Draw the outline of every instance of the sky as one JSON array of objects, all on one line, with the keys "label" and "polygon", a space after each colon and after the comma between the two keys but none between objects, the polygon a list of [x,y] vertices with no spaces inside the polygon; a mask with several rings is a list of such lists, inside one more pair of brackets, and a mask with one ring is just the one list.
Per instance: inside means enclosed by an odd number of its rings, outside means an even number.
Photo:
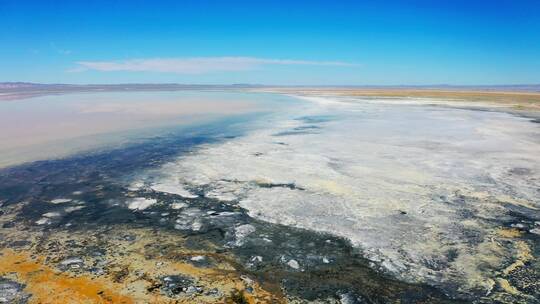
[{"label": "sky", "polygon": [[279,85],[421,85],[442,84],[465,85],[540,84],[540,1],[536,0],[400,1],[395,0],[363,1],[165,1],[48,1],[0,0],[0,82],[9,81],[86,84],[139,83],[231,84],[240,83]]}]

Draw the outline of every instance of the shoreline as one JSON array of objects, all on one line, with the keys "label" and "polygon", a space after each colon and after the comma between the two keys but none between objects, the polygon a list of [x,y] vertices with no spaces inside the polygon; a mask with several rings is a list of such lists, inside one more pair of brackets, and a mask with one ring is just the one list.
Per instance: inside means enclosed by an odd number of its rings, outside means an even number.
[{"label": "shoreline", "polygon": [[540,112],[540,92],[524,91],[511,91],[463,90],[419,89],[367,89],[325,88],[289,88],[277,87],[273,88],[257,89],[257,91],[301,95],[305,96],[344,97],[364,98],[373,99],[379,98],[386,99],[414,98],[420,100],[424,100],[428,101],[432,100],[443,101],[469,103],[472,105],[493,105],[513,110]]},{"label": "shoreline", "polygon": [[107,85],[43,85],[33,84],[28,86],[14,87],[0,87],[0,101],[6,101],[21,100],[50,95],[58,95],[78,93],[121,92],[162,92],[185,91],[225,91],[258,92],[305,95],[310,96],[317,96],[324,95],[333,96],[396,99],[400,98],[441,99],[451,101],[481,103],[487,103],[517,110],[536,111],[540,112],[540,86],[481,86],[469,87],[465,86],[431,87],[398,86],[394,87],[346,87],[330,86],[326,87],[318,86],[295,86],[291,87],[283,86],[243,85],[190,85],[168,84],[129,84]]}]

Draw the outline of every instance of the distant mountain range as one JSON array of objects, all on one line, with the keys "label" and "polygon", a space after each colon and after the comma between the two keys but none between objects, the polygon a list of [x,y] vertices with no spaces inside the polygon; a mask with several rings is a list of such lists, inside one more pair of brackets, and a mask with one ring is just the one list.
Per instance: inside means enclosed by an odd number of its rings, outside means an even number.
[{"label": "distant mountain range", "polygon": [[223,87],[260,87],[260,85],[240,84],[224,85],[220,85],[176,84],[172,83],[156,84],[98,84],[46,84],[22,82],[0,82],[0,89],[18,89],[22,88],[29,89],[51,89],[80,90],[111,89],[119,90],[142,89],[179,89],[200,88]]},{"label": "distant mountain range", "polygon": [[24,88],[37,86],[40,84],[21,82],[0,82],[0,89],[9,89]]},{"label": "distant mountain range", "polygon": [[151,84],[140,83],[124,84],[47,84],[23,82],[0,82],[0,90],[5,91],[9,91],[21,89],[43,91],[70,91],[121,90],[171,90],[194,89],[206,89],[219,88],[223,89],[230,88],[273,88],[278,87],[319,88],[340,88],[363,89],[429,89],[452,90],[485,90],[490,91],[494,90],[501,91],[529,91],[540,92],[540,84],[508,85],[448,85],[444,84],[434,85],[360,85],[356,86],[350,85],[337,86],[305,85],[296,85],[292,86],[284,85],[271,85],[249,84],[242,83],[227,85],[178,84],[176,83]]}]

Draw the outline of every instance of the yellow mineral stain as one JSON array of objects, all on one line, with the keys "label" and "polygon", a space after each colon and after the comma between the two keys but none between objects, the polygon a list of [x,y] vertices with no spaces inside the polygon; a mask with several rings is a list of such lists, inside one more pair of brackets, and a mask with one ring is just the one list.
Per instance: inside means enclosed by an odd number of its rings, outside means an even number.
[{"label": "yellow mineral stain", "polygon": [[29,303],[51,304],[74,303],[120,303],[125,304],[134,303],[133,299],[115,292],[119,288],[110,282],[98,279],[92,279],[83,276],[77,277],[73,277],[57,272],[51,268],[43,264],[43,258],[32,259],[26,252],[16,252],[10,249],[5,249],[0,252],[0,274],[5,277],[11,273],[15,273],[18,281],[26,285],[26,291],[32,295],[30,299]]},{"label": "yellow mineral stain", "polygon": [[319,188],[323,191],[333,194],[338,195],[344,195],[349,194],[353,191],[347,187],[336,182],[331,180],[319,180],[314,182],[314,185]]},{"label": "yellow mineral stain", "polygon": [[515,245],[516,250],[517,252],[516,257],[516,261],[503,270],[503,273],[506,275],[510,274],[511,272],[520,267],[523,267],[525,264],[527,262],[533,258],[530,247],[529,246],[526,242],[522,241],[517,241]]},{"label": "yellow mineral stain", "polygon": [[519,291],[513,286],[505,279],[501,278],[498,278],[497,280],[501,288],[508,293],[513,294],[519,294]]},{"label": "yellow mineral stain", "polygon": [[533,203],[523,199],[516,198],[506,195],[501,195],[496,197],[499,199],[504,203],[507,203],[512,204],[518,206],[525,207],[534,210],[539,210],[539,208],[534,204]]},{"label": "yellow mineral stain", "polygon": [[515,228],[501,228],[497,230],[497,234],[502,237],[507,238],[516,238],[521,236],[522,232],[519,230]]},{"label": "yellow mineral stain", "polygon": [[[148,229],[130,229],[128,233],[136,235],[137,242],[124,242],[120,236],[126,233],[122,226],[117,228],[106,245],[109,250],[105,258],[109,266],[108,274],[97,278],[86,275],[64,274],[46,265],[44,261],[58,261],[70,254],[67,248],[60,246],[54,253],[27,251],[18,252],[8,249],[0,252],[0,276],[6,274],[11,278],[27,285],[26,291],[34,295],[30,303],[148,303],[156,304],[185,303],[228,303],[233,292],[242,293],[245,301],[250,304],[261,303],[286,303],[278,289],[277,295],[267,290],[255,280],[249,285],[254,289],[252,293],[244,292],[248,285],[241,277],[242,273],[238,271],[238,266],[233,257],[205,251],[188,250],[182,246],[182,239],[175,234],[164,232],[157,233]],[[184,295],[173,298],[167,297],[159,289],[149,290],[153,285],[159,285],[161,277],[176,274],[190,276],[205,290],[216,288],[224,295],[220,298],[200,294],[192,297]],[[64,244],[70,239],[84,244],[96,242],[95,236],[89,236],[83,233],[61,232],[49,237],[48,242]],[[194,256],[204,256],[217,262],[211,267],[198,267],[188,262]],[[156,243],[168,243],[175,244],[174,249],[164,254],[156,254],[154,248]],[[125,273],[119,280],[116,274],[125,268]],[[37,259],[30,258],[31,254],[38,254]]]}]

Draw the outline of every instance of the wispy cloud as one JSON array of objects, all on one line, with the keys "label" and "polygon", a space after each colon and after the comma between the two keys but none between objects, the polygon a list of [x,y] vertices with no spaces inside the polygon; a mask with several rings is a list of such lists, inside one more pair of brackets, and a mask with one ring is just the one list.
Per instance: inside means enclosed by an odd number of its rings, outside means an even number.
[{"label": "wispy cloud", "polygon": [[336,61],[315,61],[301,60],[273,59],[249,57],[194,57],[190,58],[163,58],[137,59],[118,61],[81,61],[77,62],[78,67],[71,71],[95,70],[100,71],[122,71],[145,72],[160,72],[171,73],[198,74],[214,72],[231,71],[242,71],[255,69],[267,65],[294,65],[317,66],[336,66],[349,67],[358,66],[358,64]]}]

